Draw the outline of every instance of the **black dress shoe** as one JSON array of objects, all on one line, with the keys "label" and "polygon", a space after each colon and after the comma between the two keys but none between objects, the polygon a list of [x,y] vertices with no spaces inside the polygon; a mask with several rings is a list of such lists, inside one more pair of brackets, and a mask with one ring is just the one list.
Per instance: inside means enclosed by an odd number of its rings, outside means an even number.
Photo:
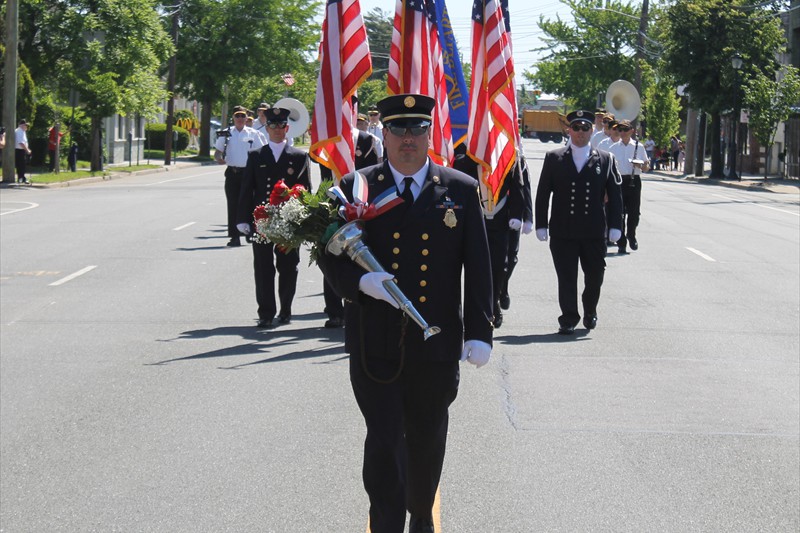
[{"label": "black dress shoe", "polygon": [[632,250],[638,250],[638,242],[635,237],[631,237],[627,240],[629,240],[629,243]]},{"label": "black dress shoe", "polygon": [[618,250],[618,254],[628,254],[626,247],[619,247]]},{"label": "black dress shoe", "polygon": [[575,328],[574,326],[560,326],[558,330],[558,334],[563,335],[570,335],[574,334]]},{"label": "black dress shoe", "polygon": [[493,324],[494,328],[497,329],[501,327],[503,322],[503,314],[501,309],[501,305],[499,301],[496,301],[494,305],[494,310],[493,315],[494,313]]},{"label": "black dress shoe", "polygon": [[266,329],[268,329],[274,327],[272,319],[259,319],[258,323],[257,324],[257,328]]},{"label": "black dress shoe", "polygon": [[595,329],[595,328],[597,324],[597,315],[588,315],[583,318],[583,324],[586,329],[590,330]]},{"label": "black dress shoe", "polygon": [[241,246],[241,243],[239,239],[231,239],[227,244],[228,247],[236,247]]},{"label": "black dress shoe", "polygon": [[330,329],[344,327],[344,322],[343,318],[339,317],[331,317],[324,323],[324,327]]},{"label": "black dress shoe", "polygon": [[508,310],[510,306],[510,295],[506,293],[501,296],[499,302],[500,300],[500,305],[501,309],[506,310]]},{"label": "black dress shoe", "polygon": [[291,314],[279,314],[278,316],[278,320],[279,324],[287,324],[291,322]]},{"label": "black dress shoe", "polygon": [[415,517],[411,517],[409,528],[409,533],[434,533],[434,529],[433,520],[429,518],[425,519]]}]

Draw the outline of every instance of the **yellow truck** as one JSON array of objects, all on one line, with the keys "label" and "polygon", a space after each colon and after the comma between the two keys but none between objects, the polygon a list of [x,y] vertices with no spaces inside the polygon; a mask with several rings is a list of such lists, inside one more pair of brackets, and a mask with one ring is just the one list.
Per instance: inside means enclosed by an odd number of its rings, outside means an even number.
[{"label": "yellow truck", "polygon": [[522,117],[522,136],[526,138],[537,138],[544,142],[563,142],[567,126],[565,116],[556,111],[548,110],[524,110]]}]

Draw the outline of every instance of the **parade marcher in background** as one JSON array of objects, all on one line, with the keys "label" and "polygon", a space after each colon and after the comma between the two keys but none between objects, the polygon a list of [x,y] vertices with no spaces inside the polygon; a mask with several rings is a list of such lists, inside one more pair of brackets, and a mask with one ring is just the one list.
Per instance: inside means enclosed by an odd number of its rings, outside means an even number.
[{"label": "parade marcher in background", "polygon": [[609,150],[614,156],[618,170],[622,178],[621,190],[623,202],[623,219],[622,234],[617,243],[619,254],[627,254],[627,243],[634,250],[638,250],[638,243],[636,237],[636,229],[639,223],[642,185],[641,172],[649,170],[649,159],[643,145],[637,140],[632,139],[634,129],[630,121],[624,120],[618,123],[617,127],[621,137],[620,141],[611,146]]},{"label": "parade marcher in background", "polygon": [[533,212],[531,186],[529,176],[529,171],[526,159],[520,152],[520,158],[519,165],[515,167],[515,173],[521,170],[522,196],[523,200],[522,207],[522,227],[516,230],[510,227],[509,232],[507,257],[505,263],[505,274],[499,298],[500,306],[502,310],[509,310],[511,300],[509,290],[509,281],[518,262],[518,257],[520,238],[521,234],[530,234],[533,230]]},{"label": "parade marcher in background", "polygon": [[371,106],[367,113],[369,122],[367,128],[367,132],[373,134],[378,138],[381,145],[383,144],[383,126],[380,120],[380,114],[376,106]]},{"label": "parade marcher in background", "polygon": [[30,183],[25,176],[28,158],[32,152],[29,147],[27,135],[28,125],[27,120],[23,119],[19,121],[18,126],[14,133],[15,137],[15,165],[17,172],[17,182],[26,184]]},{"label": "parade marcher in background", "polygon": [[245,108],[237,105],[234,109],[234,125],[223,130],[216,140],[214,157],[218,164],[228,164],[225,173],[225,191],[227,203],[227,227],[229,241],[226,246],[232,247],[241,246],[240,233],[237,229],[237,212],[242,180],[243,180],[249,152],[260,149],[267,141],[263,135],[246,126],[247,112]]},{"label": "parade marcher in background", "polygon": [[257,131],[261,133],[266,137],[268,137],[267,128],[267,123],[266,112],[270,107],[269,103],[263,102],[257,107],[256,113],[256,120],[254,121],[253,128]]},{"label": "parade marcher in background", "polygon": [[594,128],[590,143],[593,148],[596,148],[601,141],[608,136],[606,132],[607,125],[613,118],[613,114],[603,112],[598,110],[598,111],[595,115],[595,119]]},{"label": "parade marcher in background", "polygon": [[[382,139],[373,134],[368,131],[368,124],[367,117],[362,114],[358,114],[356,127],[359,133],[354,133],[354,140],[356,152],[356,169],[382,162],[383,158],[383,144]],[[359,156],[362,160],[359,166]]]},{"label": "parade marcher in background", "polygon": [[[476,181],[458,171],[434,164],[428,157],[434,100],[428,96],[403,94],[386,97],[378,103],[384,125],[385,163],[362,170],[368,184],[369,201],[388,190],[394,190],[406,201],[365,223],[364,242],[388,272],[368,272],[346,257],[324,256],[323,271],[339,294],[346,299],[345,349],[350,355],[350,375],[354,394],[367,426],[362,477],[370,500],[370,526],[375,533],[403,533],[407,510],[411,514],[409,533],[430,533],[434,531],[432,511],[444,459],[448,425],[448,409],[459,389],[459,359],[481,366],[490,360],[492,336],[492,294],[488,249]],[[382,283],[393,278],[429,324],[441,327],[441,332],[424,341],[421,329],[405,317]],[[351,201],[355,175],[344,176],[340,187]]]},{"label": "parade marcher in background", "polygon": [[[273,107],[266,111],[269,139],[266,145],[250,154],[242,182],[238,208],[237,227],[246,236],[253,232],[253,212],[256,206],[269,201],[273,188],[282,179],[289,188],[299,184],[311,191],[309,154],[288,145],[287,139],[289,109]],[[291,322],[293,299],[296,291],[299,257],[299,250],[282,251],[270,243],[260,243],[253,241],[255,287],[258,310],[258,328],[269,328],[273,326],[273,320],[278,310],[275,295],[275,280],[276,268],[278,275],[278,297],[280,305],[278,321],[281,325]]]},{"label": "parade marcher in background", "polygon": [[[487,200],[482,200],[486,230],[490,253],[493,290],[493,324],[496,329],[502,327],[503,319],[501,300],[506,277],[510,230],[518,232],[522,228],[523,209],[524,199],[522,189],[522,178],[516,166],[505,179],[498,195],[498,200],[491,211],[486,208]],[[462,143],[457,148],[456,157],[452,166],[479,181],[479,165],[466,154],[466,146]]]},{"label": "parade marcher in background", "polygon": [[[583,324],[588,329],[595,329],[597,322],[597,307],[605,270],[606,238],[615,241],[621,237],[622,213],[621,180],[612,156],[607,152],[591,148],[589,143],[594,115],[589,111],[574,111],[568,115],[570,143],[565,147],[548,152],[545,157],[535,200],[535,222],[537,237],[540,241],[547,241],[549,227],[550,249],[558,280],[558,296],[561,313],[558,333],[571,335],[581,318],[578,307],[578,264],[584,272],[583,311]],[[608,213],[608,231],[606,221],[606,209]],[[549,207],[552,195],[552,213]]]},{"label": "parade marcher in background", "polygon": [[620,133],[618,129],[618,122],[612,118],[607,124],[606,133],[606,137],[601,140],[595,148],[601,150],[608,151],[613,144],[619,141],[620,137]]},{"label": "parade marcher in background", "polygon": [[245,125],[246,126],[250,128],[253,128],[254,122],[254,117],[252,112],[248,110],[246,118]]}]

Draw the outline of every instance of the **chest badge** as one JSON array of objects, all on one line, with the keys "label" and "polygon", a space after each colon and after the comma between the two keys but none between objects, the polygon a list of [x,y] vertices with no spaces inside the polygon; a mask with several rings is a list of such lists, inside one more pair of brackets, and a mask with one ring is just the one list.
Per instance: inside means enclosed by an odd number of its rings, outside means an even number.
[{"label": "chest badge", "polygon": [[599,175],[601,174],[601,170],[600,165],[598,165],[594,168],[596,168],[596,174]]},{"label": "chest badge", "polygon": [[293,175],[294,173],[294,169],[292,168],[288,168],[287,170],[287,174],[289,175]]},{"label": "chest badge", "polygon": [[443,219],[444,224],[449,228],[455,228],[458,222],[453,209],[449,208],[446,212]]}]

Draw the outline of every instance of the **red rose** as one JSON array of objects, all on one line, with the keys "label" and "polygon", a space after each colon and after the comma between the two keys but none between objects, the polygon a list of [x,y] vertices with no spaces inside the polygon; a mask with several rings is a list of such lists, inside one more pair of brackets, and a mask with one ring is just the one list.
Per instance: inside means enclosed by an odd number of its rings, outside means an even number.
[{"label": "red rose", "polygon": [[256,207],[253,214],[255,220],[260,220],[268,218],[268,214],[265,204],[264,206],[263,204]]},{"label": "red rose", "polygon": [[276,183],[273,189],[269,201],[270,205],[279,205],[287,201],[289,197],[290,190],[282,179]]},{"label": "red rose", "polygon": [[295,184],[291,189],[290,193],[291,197],[296,198],[296,199],[300,198],[302,194],[306,189],[303,185],[299,184]]}]

